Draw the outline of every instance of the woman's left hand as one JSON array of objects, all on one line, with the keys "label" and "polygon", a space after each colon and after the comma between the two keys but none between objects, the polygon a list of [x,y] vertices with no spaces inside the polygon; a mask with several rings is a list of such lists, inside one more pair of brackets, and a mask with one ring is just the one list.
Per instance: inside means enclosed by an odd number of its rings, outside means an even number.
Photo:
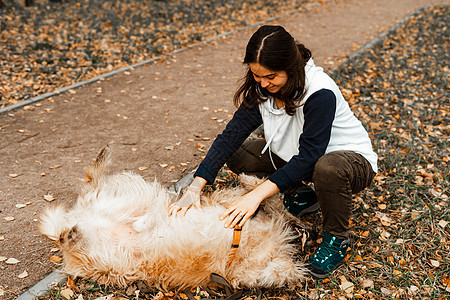
[{"label": "woman's left hand", "polygon": [[232,203],[220,217],[220,221],[221,220],[227,219],[224,226],[227,227],[234,228],[238,223],[241,227],[255,212],[264,198],[261,198],[258,194],[251,191],[239,199]]}]

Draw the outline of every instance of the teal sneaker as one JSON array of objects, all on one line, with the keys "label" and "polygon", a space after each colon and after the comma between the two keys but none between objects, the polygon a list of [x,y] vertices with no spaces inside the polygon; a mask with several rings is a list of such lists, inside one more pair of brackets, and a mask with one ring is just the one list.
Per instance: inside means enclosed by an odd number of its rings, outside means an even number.
[{"label": "teal sneaker", "polygon": [[307,266],[308,270],[311,275],[317,279],[321,279],[326,278],[334,270],[344,262],[345,256],[350,244],[350,239],[341,239],[333,236],[327,232],[323,232],[322,241],[317,251],[309,258]]},{"label": "teal sneaker", "polygon": [[285,207],[290,213],[298,218],[302,217],[303,215],[317,211],[320,207],[314,190],[313,189],[307,188],[308,189],[303,189],[294,193],[290,194],[284,194],[283,201]]}]

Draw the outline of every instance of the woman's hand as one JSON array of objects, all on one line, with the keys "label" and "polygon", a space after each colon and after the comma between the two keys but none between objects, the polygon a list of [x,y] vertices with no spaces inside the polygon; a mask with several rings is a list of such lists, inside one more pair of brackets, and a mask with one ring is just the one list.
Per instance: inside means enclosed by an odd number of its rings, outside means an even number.
[{"label": "woman's hand", "polygon": [[224,220],[228,216],[224,226],[227,227],[234,228],[238,223],[241,227],[256,211],[263,199],[259,197],[254,193],[250,192],[245,195],[231,204],[220,218],[220,220]]},{"label": "woman's hand", "polygon": [[179,217],[185,216],[188,210],[193,206],[201,210],[200,197],[201,191],[206,183],[205,179],[199,177],[195,177],[194,181],[190,185],[185,191],[182,197],[178,201],[174,203],[169,206],[168,215],[181,216]]},{"label": "woman's hand", "polygon": [[234,228],[238,224],[241,226],[254,214],[263,200],[279,192],[278,186],[270,181],[268,180],[262,184],[257,187],[252,191],[248,193],[228,206],[225,212],[220,216],[220,220],[227,219],[224,225],[226,227]]}]

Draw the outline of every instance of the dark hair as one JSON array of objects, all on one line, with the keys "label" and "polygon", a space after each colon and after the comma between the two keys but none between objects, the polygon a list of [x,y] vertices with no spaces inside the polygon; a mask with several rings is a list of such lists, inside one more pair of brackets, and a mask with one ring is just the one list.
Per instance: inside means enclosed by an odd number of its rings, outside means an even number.
[{"label": "dark hair", "polygon": [[[311,52],[302,44],[296,43],[293,37],[281,26],[264,25],[255,32],[250,39],[247,45],[243,63],[248,65],[250,63],[257,63],[269,70],[274,71],[286,71],[288,78],[286,84],[273,96],[284,102],[286,113],[292,116],[299,105],[298,104],[305,94],[305,66],[307,62],[311,57]],[[270,93],[264,89],[256,82],[249,67],[243,80],[243,84],[239,87],[234,96],[234,104],[238,107],[242,102],[248,106],[252,104],[259,104],[267,100]]]}]

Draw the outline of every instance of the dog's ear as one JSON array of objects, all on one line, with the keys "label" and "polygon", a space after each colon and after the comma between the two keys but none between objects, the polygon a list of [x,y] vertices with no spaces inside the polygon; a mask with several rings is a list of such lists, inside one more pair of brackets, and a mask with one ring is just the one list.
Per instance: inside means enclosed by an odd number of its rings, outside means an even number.
[{"label": "dog's ear", "polygon": [[257,187],[259,185],[264,182],[264,180],[254,176],[248,175],[242,173],[242,174],[239,175],[239,180],[241,185],[245,190],[250,191]]}]

